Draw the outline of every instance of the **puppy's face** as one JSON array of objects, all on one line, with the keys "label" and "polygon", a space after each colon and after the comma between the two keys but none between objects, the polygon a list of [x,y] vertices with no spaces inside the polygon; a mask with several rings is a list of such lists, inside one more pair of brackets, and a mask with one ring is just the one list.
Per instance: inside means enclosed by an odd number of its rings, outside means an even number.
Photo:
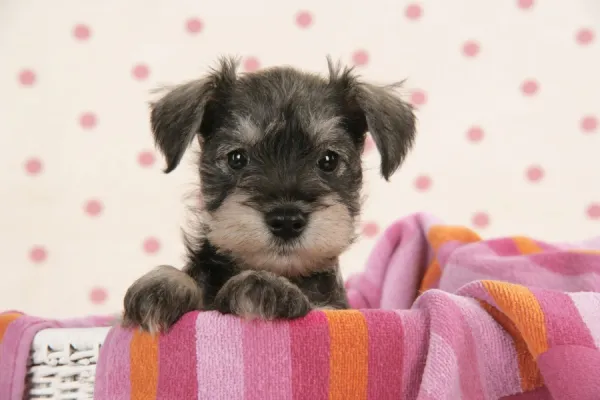
[{"label": "puppy's face", "polygon": [[335,258],[353,241],[362,179],[360,155],[363,148],[366,131],[370,131],[382,155],[382,175],[387,179],[399,165],[412,142],[414,134],[414,117],[410,108],[387,89],[361,83],[346,69],[335,68],[330,62],[330,75],[328,79],[289,68],[275,68],[240,76],[235,72],[236,63],[230,60],[223,60],[219,68],[206,78],[176,87],[152,107],[152,125],[157,143],[167,158],[167,173],[175,168],[189,142],[197,135],[201,144],[200,172],[205,206],[203,213],[204,233],[213,245],[234,257],[240,264],[257,269],[265,269],[286,275],[296,275],[331,266]]}]

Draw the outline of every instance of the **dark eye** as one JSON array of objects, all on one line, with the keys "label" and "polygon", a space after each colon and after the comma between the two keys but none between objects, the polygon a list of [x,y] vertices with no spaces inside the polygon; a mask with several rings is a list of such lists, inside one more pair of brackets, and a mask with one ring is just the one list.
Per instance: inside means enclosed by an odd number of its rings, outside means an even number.
[{"label": "dark eye", "polygon": [[320,169],[325,172],[333,172],[337,167],[339,163],[339,155],[335,152],[328,150],[323,157],[318,160],[317,164]]},{"label": "dark eye", "polygon": [[248,163],[248,157],[246,152],[242,150],[234,150],[227,154],[228,159],[228,163],[231,168],[235,170],[239,170],[245,167]]}]

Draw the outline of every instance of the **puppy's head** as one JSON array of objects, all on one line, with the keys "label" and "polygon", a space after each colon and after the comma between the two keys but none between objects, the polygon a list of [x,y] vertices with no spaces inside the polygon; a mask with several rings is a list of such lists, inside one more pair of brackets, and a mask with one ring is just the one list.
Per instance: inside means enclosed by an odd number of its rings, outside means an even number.
[{"label": "puppy's head", "polygon": [[218,67],[202,79],[177,86],[152,105],[151,123],[156,143],[167,159],[166,173],[176,168],[189,144],[198,137],[202,149],[200,159],[201,188],[205,204],[203,219],[205,235],[212,244],[247,267],[268,270],[287,275],[301,274],[326,267],[353,241],[360,204],[360,190],[362,182],[361,157],[366,131],[370,132],[381,155],[381,175],[387,179],[395,172],[412,144],[415,133],[415,119],[410,106],[398,98],[391,89],[363,83],[348,69],[335,66],[329,60],[329,76],[325,78],[286,67],[279,67],[242,75],[236,73],[237,61],[223,58]]}]

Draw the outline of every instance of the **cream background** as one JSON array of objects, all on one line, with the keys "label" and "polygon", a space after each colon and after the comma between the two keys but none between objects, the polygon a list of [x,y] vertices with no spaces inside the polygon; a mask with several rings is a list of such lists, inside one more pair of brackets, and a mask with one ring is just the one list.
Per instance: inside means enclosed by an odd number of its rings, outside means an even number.
[{"label": "cream background", "polygon": [[[149,132],[147,104],[151,88],[200,76],[219,54],[238,54],[246,59],[246,67],[290,64],[316,72],[326,71],[326,53],[351,64],[358,61],[364,78],[382,83],[406,79],[406,99],[427,100],[418,106],[419,135],[416,147],[390,184],[377,177],[378,154],[373,149],[365,154],[368,200],[364,211],[365,235],[342,259],[344,274],[360,271],[377,232],[395,219],[417,211],[428,211],[453,224],[474,225],[485,237],[521,233],[549,240],[579,240],[600,232],[600,138],[596,121],[600,114],[600,54],[599,49],[600,3],[596,0],[472,0],[284,1],[272,0],[234,1],[67,1],[1,0],[0,5],[0,250],[0,309],[17,309],[45,316],[59,317],[119,311],[126,286],[151,267],[163,263],[181,266],[182,250],[179,229],[185,220],[182,198],[196,181],[189,151],[183,166],[168,176],[160,172],[164,162],[154,150]],[[141,152],[151,152],[156,158],[151,166],[139,165]],[[145,80],[133,77],[136,64],[149,68]],[[527,95],[522,90],[527,80],[537,83],[537,92]],[[473,126],[483,130],[481,141],[468,140]],[[189,32],[188,20],[200,19],[201,31]],[[94,215],[94,206],[85,206],[91,199],[99,202],[102,210]]]}]

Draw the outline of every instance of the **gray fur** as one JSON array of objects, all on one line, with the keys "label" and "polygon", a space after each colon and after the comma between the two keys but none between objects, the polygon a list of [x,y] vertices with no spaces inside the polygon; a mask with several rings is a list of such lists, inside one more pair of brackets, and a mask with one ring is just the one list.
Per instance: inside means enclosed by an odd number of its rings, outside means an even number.
[{"label": "gray fur", "polygon": [[129,327],[140,326],[143,330],[153,333],[166,330],[187,312],[203,309],[203,296],[200,286],[187,274],[170,266],[159,266],[135,281],[127,291],[124,300],[125,312],[122,324]]},{"label": "gray fur", "polygon": [[[380,87],[363,82],[349,69],[329,62],[329,77],[324,77],[287,67],[277,67],[247,74],[237,74],[237,60],[221,59],[219,66],[203,78],[177,86],[152,105],[151,124],[157,145],[166,157],[168,173],[176,168],[189,144],[197,137],[201,145],[199,172],[205,205],[198,228],[200,236],[188,239],[188,262],[184,270],[197,285],[202,296],[202,307],[243,316],[266,318],[294,318],[305,314],[312,308],[347,308],[347,302],[338,267],[338,257],[353,242],[360,208],[360,192],[362,184],[361,155],[367,130],[371,133],[381,155],[381,175],[387,179],[396,171],[413,143],[415,132],[415,119],[411,107],[396,96],[392,87]],[[196,291],[193,296],[168,294],[163,301],[151,301],[149,305],[126,301],[125,313],[133,324],[152,319],[154,326],[172,326],[172,317],[196,304]],[[295,207],[307,216],[307,226],[298,238],[284,241],[272,234],[265,222],[265,215],[277,207]],[[166,279],[176,283],[158,287],[155,278],[136,283],[131,295],[142,293],[154,300],[153,290],[176,290],[183,279]],[[248,155],[248,164],[241,170],[233,170],[228,162],[228,153],[239,150]],[[318,168],[320,160],[331,151],[338,155],[339,163],[334,171],[324,172]],[[147,317],[150,312],[163,317]],[[184,274],[170,269],[169,274]]]},{"label": "gray fur", "polygon": [[299,287],[293,284],[286,278],[267,271],[260,271],[246,270],[228,280],[218,293],[215,300],[215,308],[222,313],[231,313],[249,319],[258,318],[268,320],[280,318],[290,319],[304,316],[310,311],[311,305],[307,296],[301,291]]}]

